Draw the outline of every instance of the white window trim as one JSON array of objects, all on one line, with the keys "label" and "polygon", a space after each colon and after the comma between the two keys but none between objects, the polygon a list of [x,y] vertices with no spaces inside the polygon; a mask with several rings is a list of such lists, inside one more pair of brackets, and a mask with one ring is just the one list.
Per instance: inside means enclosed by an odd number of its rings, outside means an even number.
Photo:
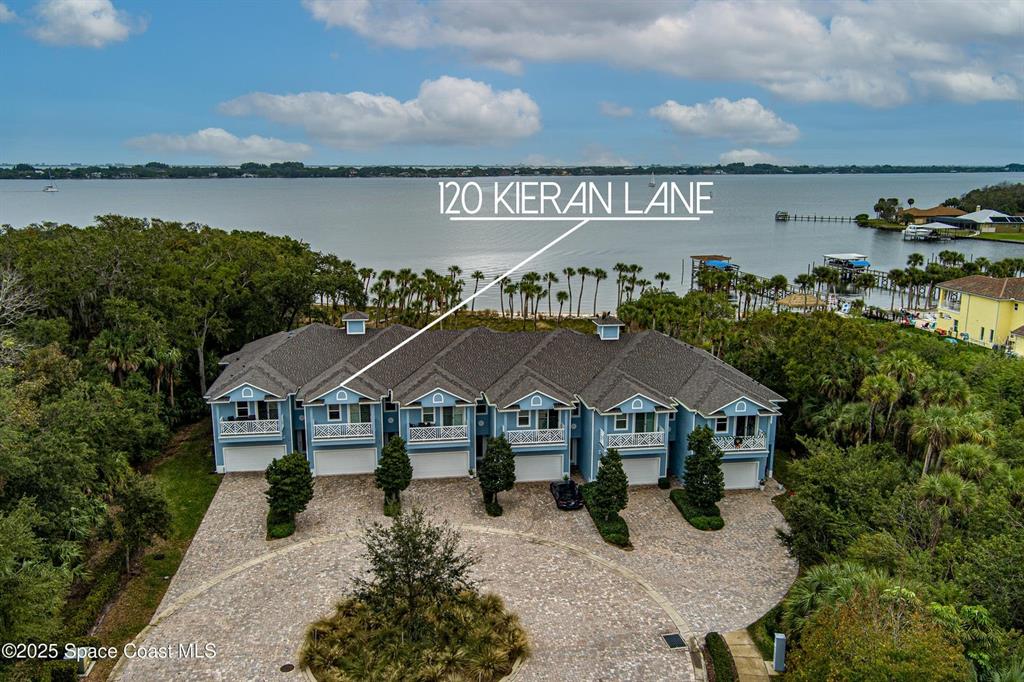
[{"label": "white window trim", "polygon": [[643,399],[637,398],[632,401],[631,405],[631,409],[638,410],[642,410],[644,406]]},{"label": "white window trim", "polygon": [[[327,407],[327,417],[328,421],[342,421],[342,405],[330,404]],[[337,416],[333,417],[331,415],[333,410],[337,410]]]},{"label": "white window trim", "polygon": [[[715,426],[714,430],[716,434],[721,434],[728,433],[728,417],[715,417]],[[719,429],[719,425],[724,421],[724,428]]]},{"label": "white window trim", "polygon": [[744,412],[746,412],[747,407],[745,402],[738,402],[735,407],[735,412],[739,413]]},{"label": "white window trim", "polygon": [[[437,416],[436,409],[432,407],[424,407],[421,411],[421,422],[426,423],[437,426]],[[428,412],[430,415],[430,420],[428,423],[427,416]]]},{"label": "white window trim", "polygon": [[[532,420],[531,412],[527,410],[520,410],[517,412],[516,423],[517,428],[529,428],[531,424]],[[522,422],[525,416],[525,423]]]},{"label": "white window trim", "polygon": [[[616,414],[613,418],[613,430],[620,431],[629,430],[629,416],[626,414]],[[623,426],[619,426],[619,421],[620,419],[624,420],[625,424]]]},{"label": "white window trim", "polygon": [[530,403],[530,407],[543,407],[543,399],[540,395],[536,395],[531,398]]},{"label": "white window trim", "polygon": [[[235,402],[235,417],[238,418],[247,417],[251,415],[250,405],[248,401],[244,401],[240,402]],[[245,407],[245,414],[243,415],[239,413],[240,408]]]},{"label": "white window trim", "polygon": [[348,401],[349,397],[347,392],[343,390],[338,390],[335,397],[339,402]]},{"label": "white window trim", "polygon": [[254,398],[254,392],[251,387],[246,387],[242,389],[240,396],[243,398]]},{"label": "white window trim", "polygon": [[444,396],[439,391],[432,396],[431,402],[434,404],[444,404]]}]

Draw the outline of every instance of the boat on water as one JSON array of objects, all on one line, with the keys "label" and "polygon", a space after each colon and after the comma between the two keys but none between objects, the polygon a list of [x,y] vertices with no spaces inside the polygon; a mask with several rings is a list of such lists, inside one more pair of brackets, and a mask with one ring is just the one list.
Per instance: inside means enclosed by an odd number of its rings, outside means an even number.
[{"label": "boat on water", "polygon": [[655,178],[653,172],[649,181],[648,186],[652,188],[656,186]]},{"label": "boat on water", "polygon": [[922,225],[911,225],[905,228],[902,232],[903,239],[906,241],[917,241],[948,240],[952,239],[953,233],[957,228],[953,226],[941,223],[933,222]]},{"label": "boat on water", "polygon": [[53,182],[52,173],[48,174],[49,180],[49,184],[43,187],[42,191],[50,193],[59,191],[55,184]]}]

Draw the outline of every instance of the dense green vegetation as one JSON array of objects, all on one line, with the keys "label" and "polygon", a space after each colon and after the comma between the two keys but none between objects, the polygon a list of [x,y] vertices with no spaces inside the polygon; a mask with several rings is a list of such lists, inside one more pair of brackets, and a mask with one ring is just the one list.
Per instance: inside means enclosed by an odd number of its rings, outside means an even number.
[{"label": "dense green vegetation", "polygon": [[711,662],[711,666],[714,671],[714,682],[734,682],[738,677],[733,657],[723,637],[718,632],[710,632],[705,637],[705,645],[708,657]]},{"label": "dense green vegetation", "polygon": [[485,452],[481,460],[477,474],[482,493],[486,512],[491,516],[499,516],[504,512],[497,497],[500,492],[512,490],[515,483],[515,458],[514,453],[505,435],[502,434],[496,438],[489,438]]},{"label": "dense green vegetation", "polygon": [[963,210],[970,212],[975,210],[977,206],[998,211],[1012,215],[1019,215],[1024,214],[1024,183],[1000,183],[1000,184],[974,189],[962,195],[959,199],[953,198],[947,200],[943,205],[955,206]]},{"label": "dense green vegetation", "polygon": [[984,172],[1019,172],[1024,170],[1024,164],[1011,164],[1003,166],[905,166],[879,165],[817,166],[731,163],[708,166],[674,165],[623,166],[502,166],[498,165],[437,167],[411,166],[310,166],[295,161],[265,164],[249,162],[234,166],[183,166],[154,162],[132,165],[104,165],[57,167],[37,167],[23,163],[0,169],[0,179],[85,179],[234,178],[362,178],[385,177],[493,177],[518,175],[522,176],[645,175],[652,173],[660,175],[697,175],[718,171],[729,174],[819,174]]},{"label": "dense green vegetation", "polygon": [[354,593],[338,605],[335,615],[310,625],[300,656],[301,665],[312,670],[320,680],[444,679],[483,682],[500,679],[510,672],[516,662],[529,654],[528,640],[515,615],[505,610],[500,596],[479,594],[469,574],[477,558],[459,548],[461,536],[446,523],[433,524],[418,510],[399,514],[392,525],[373,524],[366,530],[364,539],[369,567],[366,575],[356,579]]},{"label": "dense green vegetation", "polygon": [[401,510],[401,492],[408,488],[412,480],[413,470],[404,439],[394,434],[383,447],[380,461],[375,471],[375,486],[384,491],[384,513],[388,516],[397,516]]},{"label": "dense green vegetation", "polygon": [[626,508],[628,501],[628,479],[623,469],[621,456],[617,449],[609,448],[601,458],[597,475],[594,480],[581,486],[581,493],[586,507],[599,533],[606,542],[624,548],[630,548],[628,525],[619,513]]}]

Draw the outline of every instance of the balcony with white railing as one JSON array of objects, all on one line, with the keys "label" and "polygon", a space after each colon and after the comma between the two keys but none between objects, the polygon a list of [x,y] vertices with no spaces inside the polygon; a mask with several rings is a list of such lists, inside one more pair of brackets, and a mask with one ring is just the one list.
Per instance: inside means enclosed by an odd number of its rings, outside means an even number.
[{"label": "balcony with white railing", "polygon": [[635,448],[659,448],[665,445],[665,432],[660,429],[656,431],[641,432],[606,433],[602,430],[600,435],[602,445],[606,448],[626,449]]},{"label": "balcony with white railing", "polygon": [[713,440],[714,444],[723,452],[758,451],[767,449],[767,436],[765,432],[759,432],[749,436],[716,436]]},{"label": "balcony with white railing", "polygon": [[513,446],[522,445],[563,445],[565,442],[565,428],[549,428],[547,429],[526,429],[506,430],[504,434],[509,444]]},{"label": "balcony with white railing", "polygon": [[448,426],[421,426],[409,427],[409,443],[436,442],[447,442],[468,441],[468,425],[450,425]]},{"label": "balcony with white railing", "polygon": [[314,424],[313,440],[351,440],[372,439],[374,436],[373,424],[368,422],[362,423],[347,423],[336,422],[334,423]]},{"label": "balcony with white railing", "polygon": [[223,438],[261,436],[280,436],[282,432],[282,423],[280,419],[240,419],[234,420],[224,419],[219,422],[219,435]]}]

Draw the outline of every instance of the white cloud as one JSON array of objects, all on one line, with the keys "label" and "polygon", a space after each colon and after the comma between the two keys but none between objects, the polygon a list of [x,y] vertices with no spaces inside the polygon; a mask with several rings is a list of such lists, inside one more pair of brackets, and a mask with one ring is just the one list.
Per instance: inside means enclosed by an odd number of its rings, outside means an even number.
[{"label": "white cloud", "polygon": [[741,163],[751,165],[759,163],[781,165],[785,162],[771,154],[750,148],[745,148],[727,151],[719,156],[719,162],[723,164]]},{"label": "white cloud", "polygon": [[622,105],[609,101],[602,101],[600,104],[600,110],[603,115],[614,118],[625,118],[633,115],[633,109],[630,107]]},{"label": "white cloud", "polygon": [[496,91],[487,84],[472,80],[444,76],[422,82],[416,98],[403,102],[385,94],[310,92],[281,95],[256,92],[220,104],[221,112],[236,116],[257,115],[278,123],[300,126],[313,138],[339,148],[363,148],[393,143],[487,145],[530,136],[541,129],[539,107],[529,95],[519,89]]},{"label": "white cloud", "polygon": [[0,2],[0,24],[14,21],[18,16],[4,4],[5,3]]},{"label": "white cloud", "polygon": [[1021,96],[1020,85],[1016,80],[1006,75],[998,75],[969,69],[958,71],[933,71],[915,72],[914,77],[924,91],[930,94],[960,102],[970,102],[990,100],[1019,100]]},{"label": "white cloud", "polygon": [[731,139],[740,142],[757,142],[771,144],[786,144],[794,142],[800,135],[796,126],[783,120],[771,110],[765,108],[754,98],[745,98],[733,101],[723,98],[715,98],[708,102],[686,105],[670,100],[650,110],[651,115],[665,122],[675,131],[681,134],[703,137],[718,137]]},{"label": "white cloud", "polygon": [[312,150],[310,145],[255,135],[240,138],[221,128],[207,128],[188,135],[153,134],[128,140],[127,144],[142,149],[158,152],[188,154],[215,158],[220,161],[231,162],[255,161],[259,162],[295,160],[308,156]]},{"label": "white cloud", "polygon": [[115,8],[110,0],[43,0],[34,8],[38,22],[30,28],[30,34],[39,41],[57,46],[80,46],[100,48],[109,43],[123,41],[131,34],[145,30],[145,23]]},{"label": "white cloud", "polygon": [[[750,82],[792,99],[814,101],[852,101],[873,106],[890,106],[908,102],[919,71],[954,74],[970,67],[1019,84],[1021,76],[1018,47],[1023,0],[937,0],[918,2],[875,0],[836,0],[828,3],[795,1],[753,3],[740,0],[616,3],[535,2],[519,0],[497,3],[439,0],[410,3],[399,0],[302,0],[313,18],[329,27],[351,30],[379,44],[411,49],[438,47],[460,49],[473,61],[512,73],[520,72],[523,62],[598,61],[621,67],[659,71],[682,77]],[[996,88],[994,95],[1011,100],[1010,88]]]}]

